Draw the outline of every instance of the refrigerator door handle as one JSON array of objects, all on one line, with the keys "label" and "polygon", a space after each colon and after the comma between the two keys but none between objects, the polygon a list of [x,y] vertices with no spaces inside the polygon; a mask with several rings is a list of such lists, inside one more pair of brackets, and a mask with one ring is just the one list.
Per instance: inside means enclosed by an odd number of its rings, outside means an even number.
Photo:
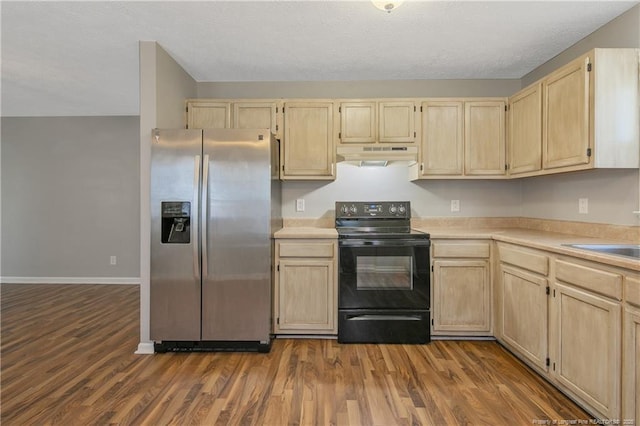
[{"label": "refrigerator door handle", "polygon": [[200,170],[201,158],[199,154],[194,157],[194,166],[193,199],[194,206],[193,210],[196,214],[193,214],[194,222],[191,227],[191,238],[193,250],[193,261],[194,277],[198,279],[200,278],[200,261],[197,240],[198,242],[199,222],[199,196]]},{"label": "refrigerator door handle", "polygon": [[202,206],[201,210],[202,214],[201,220],[202,224],[202,232],[201,236],[202,240],[202,276],[207,278],[208,272],[208,252],[207,248],[208,244],[208,208],[209,204],[208,200],[209,162],[209,154],[204,155],[203,166],[202,191],[202,196],[201,200]]}]

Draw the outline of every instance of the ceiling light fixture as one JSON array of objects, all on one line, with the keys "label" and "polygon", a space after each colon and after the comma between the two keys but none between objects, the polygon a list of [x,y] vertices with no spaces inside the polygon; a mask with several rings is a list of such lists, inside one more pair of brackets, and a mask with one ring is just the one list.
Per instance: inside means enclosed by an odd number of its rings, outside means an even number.
[{"label": "ceiling light fixture", "polygon": [[387,1],[383,0],[383,1],[372,0],[373,5],[377,8],[388,13],[389,13],[399,7],[403,2],[404,1]]}]

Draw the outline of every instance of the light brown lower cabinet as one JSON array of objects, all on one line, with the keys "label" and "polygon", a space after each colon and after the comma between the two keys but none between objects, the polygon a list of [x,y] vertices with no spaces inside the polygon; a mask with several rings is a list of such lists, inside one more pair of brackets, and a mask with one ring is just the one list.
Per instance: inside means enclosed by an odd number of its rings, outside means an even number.
[{"label": "light brown lower cabinet", "polygon": [[489,264],[490,250],[490,242],[481,240],[467,240],[463,241],[433,241],[432,312],[432,335],[467,336],[490,336],[492,330],[490,270]]},{"label": "light brown lower cabinet", "polygon": [[622,402],[623,410],[623,418],[626,424],[640,425],[640,277],[633,277],[627,276],[625,280],[625,296],[626,302],[624,320],[623,363],[622,379],[623,391],[623,398]]},{"label": "light brown lower cabinet", "polygon": [[555,339],[552,358],[553,374],[559,385],[572,395],[580,400],[601,418],[612,419],[620,419],[621,353],[621,306],[620,302],[599,295],[573,286],[557,283],[554,290],[554,331]]},{"label": "light brown lower cabinet", "polygon": [[504,308],[500,319],[502,340],[513,349],[518,351],[532,363],[544,372],[548,371],[548,302],[547,298],[548,279],[519,268],[503,264],[500,269],[502,283],[501,302]]},{"label": "light brown lower cabinet", "polygon": [[498,243],[497,248],[499,260],[498,265],[499,271],[496,283],[497,288],[496,337],[503,343],[531,364],[535,368],[544,373],[548,373],[549,355],[548,349],[549,311],[549,282],[548,278],[549,268],[549,256],[542,252],[509,244]]},{"label": "light brown lower cabinet", "polygon": [[[498,241],[496,265],[497,270],[496,291],[496,338],[516,355],[598,419],[618,420],[622,424],[637,424],[640,403],[638,393],[640,386],[640,281],[638,273],[598,263]],[[628,301],[635,293],[638,305]]]},{"label": "light brown lower cabinet", "polygon": [[323,239],[311,240],[283,239],[276,241],[276,255],[274,299],[274,334],[337,334],[337,241]]}]

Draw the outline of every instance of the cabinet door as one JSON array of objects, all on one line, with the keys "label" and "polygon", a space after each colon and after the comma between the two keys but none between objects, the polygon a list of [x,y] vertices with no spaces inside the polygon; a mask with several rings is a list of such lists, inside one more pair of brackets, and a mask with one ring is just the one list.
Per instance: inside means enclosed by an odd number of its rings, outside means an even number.
[{"label": "cabinet door", "polygon": [[491,318],[489,277],[488,261],[482,260],[435,260],[434,264],[433,283],[433,328],[434,334],[478,334],[485,335],[490,332]]},{"label": "cabinet door", "polygon": [[542,166],[542,91],[541,84],[535,84],[518,93],[510,99],[509,116],[509,173],[513,175],[541,170]]},{"label": "cabinet door", "polygon": [[294,102],[284,104],[284,140],[282,148],[282,163],[283,172],[281,176],[284,179],[335,179],[334,165],[335,161],[333,111],[333,102]]},{"label": "cabinet door", "polygon": [[192,129],[230,128],[231,106],[229,102],[206,102],[194,101],[187,103],[187,128]]},{"label": "cabinet door", "polygon": [[553,357],[555,378],[560,385],[595,410],[599,417],[614,419],[620,418],[621,337],[621,309],[620,304],[580,289],[557,283],[554,292],[555,317],[556,321],[554,333],[557,333]]},{"label": "cabinet door", "polygon": [[470,101],[465,103],[465,175],[505,175],[505,101]]},{"label": "cabinet door", "polygon": [[340,114],[341,120],[340,143],[372,143],[376,142],[376,102],[344,102],[340,104]]},{"label": "cabinet door", "polygon": [[463,123],[464,117],[462,101],[434,101],[432,102],[423,102],[421,106],[422,137],[421,156],[421,175],[463,175]]},{"label": "cabinet door", "polygon": [[500,318],[502,339],[521,355],[525,357],[543,371],[549,370],[546,364],[548,353],[548,302],[547,290],[548,282],[546,278],[532,274],[523,270],[505,265],[500,265],[502,285],[501,296],[502,313]]},{"label": "cabinet door", "polygon": [[622,403],[623,409],[623,414],[622,418],[626,420],[632,420],[633,424],[640,425],[640,277],[627,276],[625,280],[625,296],[627,304],[625,310],[624,327],[625,333],[624,337],[623,374],[623,399]]},{"label": "cabinet door", "polygon": [[550,75],[543,81],[544,101],[543,148],[543,165],[545,169],[585,164],[589,162],[588,150],[589,146],[589,83],[588,68],[589,58],[585,57],[574,61]]},{"label": "cabinet door", "polygon": [[335,333],[335,311],[337,303],[335,296],[334,263],[333,259],[281,259],[279,263],[276,320],[275,328],[276,332],[285,333],[324,332]]},{"label": "cabinet door", "polygon": [[275,102],[241,102],[233,104],[233,128],[246,129],[256,129],[269,128],[277,137],[279,129],[277,122],[277,106]]},{"label": "cabinet door", "polygon": [[384,143],[413,143],[415,140],[415,106],[414,102],[402,101],[388,101],[386,102],[378,102],[379,142]]},{"label": "cabinet door", "polygon": [[633,424],[639,424],[640,420],[640,309],[635,309],[628,307],[625,313],[625,328],[624,357],[625,363],[622,376],[623,378],[623,419],[628,419],[633,420]]}]

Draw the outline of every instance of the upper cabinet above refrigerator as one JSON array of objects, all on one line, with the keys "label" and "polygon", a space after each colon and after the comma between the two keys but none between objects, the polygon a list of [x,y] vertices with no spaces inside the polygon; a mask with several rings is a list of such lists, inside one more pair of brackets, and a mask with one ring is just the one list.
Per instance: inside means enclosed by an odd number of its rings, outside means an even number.
[{"label": "upper cabinet above refrigerator", "polygon": [[281,139],[282,121],[282,102],[278,100],[225,100],[203,99],[186,99],[186,128],[191,129],[205,129],[224,128],[247,129],[263,129],[267,128],[275,135],[276,139]]}]

